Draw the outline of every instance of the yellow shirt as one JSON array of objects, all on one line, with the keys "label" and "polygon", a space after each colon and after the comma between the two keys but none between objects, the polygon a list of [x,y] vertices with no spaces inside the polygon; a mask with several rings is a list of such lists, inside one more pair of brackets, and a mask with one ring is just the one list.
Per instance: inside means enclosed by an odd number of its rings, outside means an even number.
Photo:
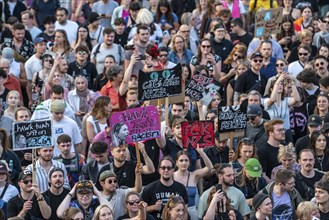
[{"label": "yellow shirt", "polygon": [[[250,0],[249,5],[249,12],[255,11],[256,12],[261,9],[266,10],[271,9],[271,3],[270,5],[271,0]],[[276,0],[273,0],[273,8],[277,8],[278,6],[278,4]],[[255,1],[257,2],[255,8],[254,7]]]}]

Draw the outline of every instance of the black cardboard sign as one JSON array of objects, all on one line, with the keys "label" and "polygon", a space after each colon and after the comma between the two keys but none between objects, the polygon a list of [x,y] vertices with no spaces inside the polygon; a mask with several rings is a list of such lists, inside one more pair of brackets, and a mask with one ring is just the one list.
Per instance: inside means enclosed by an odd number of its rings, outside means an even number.
[{"label": "black cardboard sign", "polygon": [[247,124],[247,120],[246,113],[241,110],[239,105],[235,106],[229,106],[219,107],[218,110],[218,128],[220,133],[227,132],[231,132],[245,129]]}]

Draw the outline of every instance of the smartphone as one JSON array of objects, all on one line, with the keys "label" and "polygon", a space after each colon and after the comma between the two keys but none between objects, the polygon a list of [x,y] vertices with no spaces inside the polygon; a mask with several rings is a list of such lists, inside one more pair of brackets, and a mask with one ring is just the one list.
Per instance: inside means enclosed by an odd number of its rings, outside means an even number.
[{"label": "smartphone", "polygon": [[288,67],[284,67],[283,66],[282,71],[288,73]]},{"label": "smartphone", "polygon": [[133,45],[125,45],[124,48],[126,50],[134,50],[135,48],[135,46]]},{"label": "smartphone", "polygon": [[216,187],[216,191],[222,191],[222,185],[221,184],[217,184]]},{"label": "smartphone", "polygon": [[145,54],[141,54],[140,56],[139,54],[140,58],[138,59],[142,60],[145,60],[146,58]]}]

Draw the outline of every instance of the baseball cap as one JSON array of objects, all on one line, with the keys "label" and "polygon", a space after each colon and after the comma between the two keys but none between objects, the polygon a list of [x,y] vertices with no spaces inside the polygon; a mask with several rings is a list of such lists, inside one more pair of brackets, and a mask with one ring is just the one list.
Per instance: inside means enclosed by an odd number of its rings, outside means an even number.
[{"label": "baseball cap", "polygon": [[44,38],[40,37],[38,37],[34,40],[34,44],[35,44],[43,42],[47,42]]},{"label": "baseball cap", "polygon": [[27,176],[32,176],[32,171],[28,170],[24,170],[19,174],[18,179],[18,181],[24,180]]},{"label": "baseball cap", "polygon": [[262,168],[260,163],[257,159],[253,158],[249,158],[245,164],[245,167],[248,173],[251,177],[261,177],[262,172]]},{"label": "baseball cap", "polygon": [[261,105],[255,104],[250,104],[249,106],[248,104],[247,111],[247,117],[253,116],[257,116],[262,115],[262,110],[260,106]]},{"label": "baseball cap", "polygon": [[76,188],[76,193],[88,193],[93,192],[93,187],[92,183],[88,180],[82,180],[78,182]]},{"label": "baseball cap", "polygon": [[2,57],[8,60],[9,60],[10,64],[14,58],[14,53],[13,49],[9,47],[5,47],[2,51]]},{"label": "baseball cap", "polygon": [[225,30],[226,30],[225,26],[221,23],[219,23],[214,26],[214,30],[220,29]]},{"label": "baseball cap", "polygon": [[111,170],[107,170],[103,171],[100,175],[99,180],[100,181],[106,180],[104,179],[111,177],[115,177],[116,179],[117,175]]},{"label": "baseball cap", "polygon": [[51,112],[59,113],[63,113],[65,111],[65,107],[64,103],[60,100],[55,100],[51,102],[51,104],[50,108]]},{"label": "baseball cap", "polygon": [[251,55],[251,59],[255,59],[253,58],[259,57],[263,58],[262,54],[258,52],[254,53]]},{"label": "baseball cap", "polygon": [[88,17],[88,20],[90,24],[100,19],[99,15],[95,12],[91,12]]},{"label": "baseball cap", "polygon": [[315,114],[314,114],[310,116],[309,116],[307,125],[310,126],[320,126],[322,123],[322,119],[319,115]]},{"label": "baseball cap", "polygon": [[0,162],[0,174],[8,174],[8,170],[6,164],[2,162]]}]

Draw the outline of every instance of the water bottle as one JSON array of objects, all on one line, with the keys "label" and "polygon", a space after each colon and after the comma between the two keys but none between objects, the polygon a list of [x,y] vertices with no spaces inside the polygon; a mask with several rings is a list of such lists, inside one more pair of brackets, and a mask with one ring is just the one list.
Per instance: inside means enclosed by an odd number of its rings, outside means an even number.
[{"label": "water bottle", "polygon": [[13,162],[13,160],[10,160],[9,163],[9,168],[12,172],[13,169],[13,165],[14,167]]}]

